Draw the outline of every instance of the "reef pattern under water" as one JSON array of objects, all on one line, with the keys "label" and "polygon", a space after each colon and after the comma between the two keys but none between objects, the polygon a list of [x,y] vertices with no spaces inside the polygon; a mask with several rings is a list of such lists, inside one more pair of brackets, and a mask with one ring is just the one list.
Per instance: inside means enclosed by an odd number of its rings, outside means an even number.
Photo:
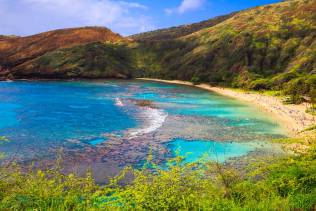
[{"label": "reef pattern under water", "polygon": [[274,138],[279,138],[285,136],[284,132],[274,119],[259,111],[255,108],[238,101],[203,90],[191,87],[144,81],[107,81],[28,81],[0,82],[0,135],[7,137],[11,141],[0,146],[0,150],[6,153],[8,159],[15,159],[23,162],[53,160],[58,150],[63,148],[64,161],[68,171],[83,172],[89,167],[98,175],[104,175],[113,176],[122,168],[128,165],[141,165],[151,151],[156,163],[163,163],[169,158],[175,156],[177,150],[180,155],[186,156],[186,162],[195,162],[203,157],[220,162],[224,162],[236,157],[240,157],[257,150],[273,151],[269,141]]}]

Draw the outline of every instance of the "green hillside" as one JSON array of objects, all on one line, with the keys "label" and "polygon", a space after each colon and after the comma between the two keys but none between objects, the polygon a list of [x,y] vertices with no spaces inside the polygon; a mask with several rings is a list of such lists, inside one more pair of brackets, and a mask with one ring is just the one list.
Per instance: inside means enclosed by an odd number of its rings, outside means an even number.
[{"label": "green hillside", "polygon": [[70,48],[62,49],[48,53],[36,59],[19,66],[13,71],[11,73],[14,77],[23,78],[27,77],[44,78],[62,78],[66,79],[73,78],[118,78],[127,79],[132,77],[132,73],[136,72],[133,66],[128,53],[123,47],[118,44],[96,42]]},{"label": "green hillside", "polygon": [[175,40],[151,44],[157,53],[162,69],[154,75],[153,72],[145,73],[149,76],[170,79],[190,80],[196,82],[202,82],[254,89],[291,89],[291,87],[301,87],[303,94],[309,93],[316,83],[316,0],[294,0],[266,6],[259,7],[238,13],[231,18],[217,25]]}]

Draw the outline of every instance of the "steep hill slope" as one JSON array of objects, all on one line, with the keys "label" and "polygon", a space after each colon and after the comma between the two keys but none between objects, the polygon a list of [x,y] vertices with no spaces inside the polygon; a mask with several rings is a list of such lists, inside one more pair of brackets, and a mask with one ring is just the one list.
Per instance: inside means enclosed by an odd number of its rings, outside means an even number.
[{"label": "steep hill slope", "polygon": [[13,71],[20,69],[19,66],[31,61],[36,58],[41,56],[48,52],[63,48],[67,48],[75,46],[99,41],[102,42],[116,42],[120,41],[124,39],[119,35],[112,32],[109,29],[100,27],[86,27],[80,28],[66,29],[51,31],[31,36],[25,37],[18,37],[7,39],[0,39],[0,70],[2,69],[0,75],[6,74],[7,70]]},{"label": "steep hill slope", "polygon": [[151,44],[151,48],[155,51],[161,67],[159,71],[146,72],[147,76],[174,79],[190,80],[196,82],[204,82],[255,89],[283,89],[295,92],[295,87],[299,87],[302,95],[316,89],[316,0],[293,0],[271,5],[263,6],[240,12],[223,22],[212,27],[207,28],[186,36],[170,41]]},{"label": "steep hill slope", "polygon": [[214,26],[228,19],[234,15],[236,13],[231,13],[231,14],[220,16],[204,21],[192,24],[178,26],[169,28],[156,30],[148,32],[138,34],[130,36],[128,37],[136,41],[140,42],[149,41],[158,41],[169,40],[181,37],[198,31],[202,29]]},{"label": "steep hill slope", "polygon": [[9,72],[15,78],[52,78],[56,79],[83,78],[120,78],[124,79],[131,78],[137,71],[131,60],[130,53],[125,47],[124,43],[114,43],[95,42],[77,46],[70,48],[61,49],[47,53],[42,56],[18,66]]}]

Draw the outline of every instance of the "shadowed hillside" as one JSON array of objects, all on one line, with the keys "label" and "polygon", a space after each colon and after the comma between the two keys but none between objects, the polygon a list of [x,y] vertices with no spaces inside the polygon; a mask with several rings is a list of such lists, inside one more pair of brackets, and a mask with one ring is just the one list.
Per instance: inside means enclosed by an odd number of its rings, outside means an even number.
[{"label": "shadowed hillside", "polygon": [[20,68],[17,67],[24,63],[43,55],[48,52],[54,51],[54,50],[62,48],[67,48],[83,44],[99,41],[103,42],[107,41],[111,42],[115,42],[123,40],[121,36],[110,31],[109,29],[100,27],[86,27],[84,28],[80,28],[66,29],[51,31],[31,36],[25,37],[19,37],[7,39],[0,39],[0,66],[2,66],[2,74],[4,74],[4,70],[16,71],[15,70]]},{"label": "shadowed hillside", "polygon": [[133,73],[137,72],[132,63],[129,52],[125,49],[123,44],[118,44],[99,42],[94,42],[83,45],[76,46],[71,48],[61,49],[48,53],[34,60],[25,63],[15,68],[11,73],[14,77],[21,78],[29,77],[34,78],[57,78],[61,79],[78,78],[119,78],[126,79],[131,78]]}]

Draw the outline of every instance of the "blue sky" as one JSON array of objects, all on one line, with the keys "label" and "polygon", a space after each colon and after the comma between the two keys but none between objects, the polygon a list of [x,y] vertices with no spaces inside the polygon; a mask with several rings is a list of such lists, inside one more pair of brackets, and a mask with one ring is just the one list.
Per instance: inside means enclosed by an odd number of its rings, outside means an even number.
[{"label": "blue sky", "polygon": [[0,34],[30,35],[54,29],[84,26],[105,26],[122,35],[128,35],[151,30],[183,24],[196,22],[232,12],[256,6],[277,2],[281,0],[180,0],[134,0],[130,1],[126,0],[0,0]]}]

